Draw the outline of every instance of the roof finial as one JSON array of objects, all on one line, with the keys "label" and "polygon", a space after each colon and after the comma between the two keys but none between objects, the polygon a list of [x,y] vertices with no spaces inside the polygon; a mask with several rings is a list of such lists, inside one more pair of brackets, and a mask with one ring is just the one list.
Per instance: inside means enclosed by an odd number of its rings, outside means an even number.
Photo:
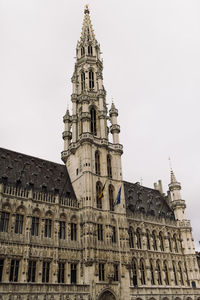
[{"label": "roof finial", "polygon": [[168,157],[169,163],[170,171],[172,171],[172,164],[170,156],[169,159]]},{"label": "roof finial", "polygon": [[87,12],[89,15],[89,7],[88,6],[90,5],[86,4],[85,7],[84,11],[85,15]]}]

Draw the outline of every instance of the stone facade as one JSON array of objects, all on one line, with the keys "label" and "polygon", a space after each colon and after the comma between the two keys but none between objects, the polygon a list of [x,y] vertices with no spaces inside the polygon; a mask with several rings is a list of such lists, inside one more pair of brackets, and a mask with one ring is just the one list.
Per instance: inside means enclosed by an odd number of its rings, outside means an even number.
[{"label": "stone facade", "polygon": [[[64,149],[62,156],[65,165],[57,164],[4,149],[0,149],[0,209],[1,213],[0,226],[0,299],[11,300],[73,300],[122,300],[200,300],[199,272],[190,223],[185,214],[186,205],[180,194],[181,186],[171,170],[171,180],[168,195],[163,194],[161,183],[155,184],[155,189],[146,188],[137,183],[124,182],[122,176],[121,158],[123,148],[119,141],[120,127],[117,122],[118,111],[113,102],[108,114],[106,102],[106,93],[103,83],[103,64],[100,55],[100,47],[93,32],[88,7],[85,7],[81,37],[76,49],[76,62],[72,78],[73,92],[71,98],[73,106],[71,116],[68,109],[64,117],[65,129],[63,133]],[[109,132],[112,136],[112,142],[109,141]]]}]

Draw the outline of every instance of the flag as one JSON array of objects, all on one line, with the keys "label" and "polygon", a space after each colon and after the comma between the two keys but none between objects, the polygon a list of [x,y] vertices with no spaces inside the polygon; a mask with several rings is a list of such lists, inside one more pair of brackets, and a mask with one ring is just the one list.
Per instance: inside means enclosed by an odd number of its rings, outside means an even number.
[{"label": "flag", "polygon": [[121,198],[121,187],[120,187],[117,197],[115,204],[116,205],[120,204]]},{"label": "flag", "polygon": [[104,197],[103,193],[106,183],[106,181],[98,197],[98,201],[99,200]]}]

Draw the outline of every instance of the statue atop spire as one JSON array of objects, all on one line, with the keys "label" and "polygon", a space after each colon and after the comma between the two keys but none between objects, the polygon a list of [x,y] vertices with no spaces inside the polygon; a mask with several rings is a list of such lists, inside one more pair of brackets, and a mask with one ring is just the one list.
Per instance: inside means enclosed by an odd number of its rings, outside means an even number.
[{"label": "statue atop spire", "polygon": [[89,14],[90,12],[89,11],[89,7],[88,6],[90,5],[86,4],[85,7],[84,12],[85,14]]}]

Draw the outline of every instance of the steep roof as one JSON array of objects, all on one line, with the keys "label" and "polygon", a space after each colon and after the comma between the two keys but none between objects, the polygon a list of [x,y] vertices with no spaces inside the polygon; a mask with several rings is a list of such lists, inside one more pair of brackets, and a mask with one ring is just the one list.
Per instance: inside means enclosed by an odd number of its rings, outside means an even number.
[{"label": "steep roof", "polygon": [[0,180],[11,185],[16,186],[18,185],[24,189],[32,187],[34,190],[53,193],[57,193],[61,196],[76,199],[76,198],[70,179],[66,166],[64,164],[60,164],[31,156],[9,150],[0,147]]},{"label": "steep roof", "polygon": [[131,211],[133,213],[142,213],[147,215],[151,215],[157,217],[175,219],[173,211],[168,204],[166,200],[166,197],[161,194],[158,190],[153,189],[142,186],[138,183],[132,183],[124,181],[124,189],[125,195],[126,209],[127,211]]}]

